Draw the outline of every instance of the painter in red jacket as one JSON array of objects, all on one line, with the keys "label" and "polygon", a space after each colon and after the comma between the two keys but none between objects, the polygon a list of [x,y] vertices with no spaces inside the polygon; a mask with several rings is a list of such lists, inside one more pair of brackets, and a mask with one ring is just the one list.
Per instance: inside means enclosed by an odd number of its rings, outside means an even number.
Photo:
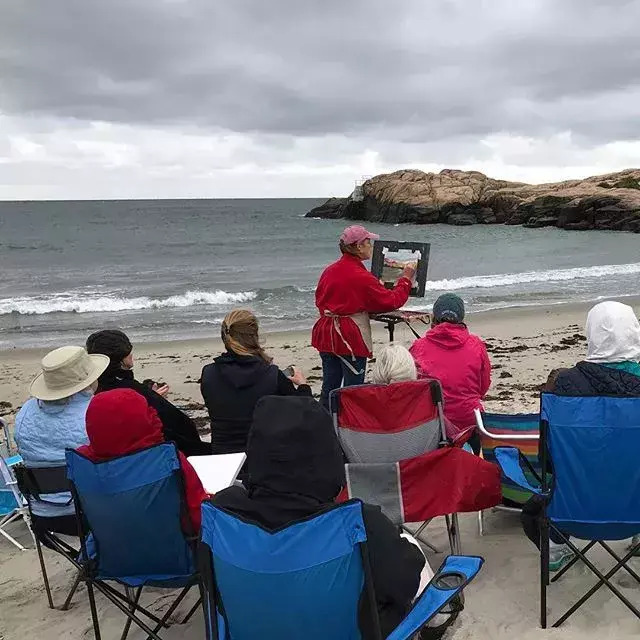
[{"label": "painter in red jacket", "polygon": [[316,303],[320,316],[313,329],[312,344],[320,353],[323,367],[323,381],[321,401],[327,407],[329,394],[333,389],[363,383],[366,369],[366,359],[372,355],[371,327],[369,313],[393,311],[406,304],[416,271],[412,266],[407,267],[393,289],[387,289],[366,268],[362,261],[371,259],[373,248],[371,241],[379,237],[358,224],[345,229],[340,238],[341,258],[326,268],[321,276],[316,289]]},{"label": "painter in red jacket", "polygon": [[[440,380],[444,396],[444,409],[446,417],[460,429],[464,429],[475,424],[474,409],[482,409],[482,400],[491,385],[491,367],[486,348],[482,340],[478,336],[471,334],[463,321],[465,313],[463,300],[456,295],[448,293],[439,297],[433,305],[433,327],[421,338],[415,341],[410,350],[415,361],[419,375]],[[475,450],[479,444],[472,439],[471,443]]]}]

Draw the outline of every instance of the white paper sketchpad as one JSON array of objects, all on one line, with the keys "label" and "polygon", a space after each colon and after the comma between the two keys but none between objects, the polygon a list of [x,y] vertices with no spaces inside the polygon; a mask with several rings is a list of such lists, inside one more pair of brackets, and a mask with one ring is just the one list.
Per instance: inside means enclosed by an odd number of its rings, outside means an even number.
[{"label": "white paper sketchpad", "polygon": [[212,495],[232,485],[236,479],[240,470],[246,459],[246,453],[235,453],[231,454],[208,455],[202,456],[192,456],[187,458],[189,462],[195,470],[202,483],[204,488],[207,493]]}]

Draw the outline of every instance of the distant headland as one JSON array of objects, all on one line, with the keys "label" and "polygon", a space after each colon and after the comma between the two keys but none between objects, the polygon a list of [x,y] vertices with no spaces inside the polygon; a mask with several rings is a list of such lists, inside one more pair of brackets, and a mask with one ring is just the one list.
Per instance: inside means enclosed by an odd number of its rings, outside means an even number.
[{"label": "distant headland", "polygon": [[358,185],[350,197],[332,198],[307,213],[307,217],[359,220],[373,222],[427,224],[442,223],[454,225],[493,224],[522,225],[533,228],[552,226],[573,230],[619,230],[640,233],[640,168],[581,179],[535,185],[494,179],[479,172],[446,169],[438,173],[428,173],[418,170],[409,169],[375,176]]}]

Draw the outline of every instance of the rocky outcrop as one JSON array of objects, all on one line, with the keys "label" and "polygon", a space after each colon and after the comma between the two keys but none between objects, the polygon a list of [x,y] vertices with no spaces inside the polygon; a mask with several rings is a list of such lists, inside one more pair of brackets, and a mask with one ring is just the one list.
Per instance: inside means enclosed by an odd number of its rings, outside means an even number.
[{"label": "rocky outcrop", "polygon": [[536,185],[492,179],[479,172],[446,169],[437,174],[413,170],[403,170],[373,177],[362,185],[362,199],[333,198],[309,212],[306,216],[335,219],[342,218],[372,222],[425,224],[442,223],[454,225],[497,224],[523,225],[532,228],[551,226],[575,230],[602,229],[640,232],[640,168],[578,180]]}]

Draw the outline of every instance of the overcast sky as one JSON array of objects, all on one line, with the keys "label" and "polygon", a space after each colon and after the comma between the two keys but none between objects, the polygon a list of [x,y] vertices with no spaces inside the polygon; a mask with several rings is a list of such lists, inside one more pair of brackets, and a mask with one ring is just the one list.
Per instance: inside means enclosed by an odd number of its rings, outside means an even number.
[{"label": "overcast sky", "polygon": [[446,167],[478,169],[496,177],[538,182],[590,175],[640,165],[640,0],[237,0],[0,0],[0,199],[158,197],[284,197],[348,195],[356,178],[405,167],[439,170]]}]

